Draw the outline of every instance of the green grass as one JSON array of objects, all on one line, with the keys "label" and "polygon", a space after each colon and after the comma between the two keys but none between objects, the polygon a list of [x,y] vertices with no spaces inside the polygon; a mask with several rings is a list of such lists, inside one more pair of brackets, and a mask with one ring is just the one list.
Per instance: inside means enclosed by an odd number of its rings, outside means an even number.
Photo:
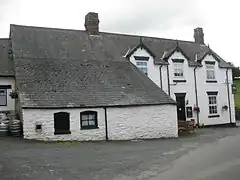
[{"label": "green grass", "polygon": [[235,106],[238,108],[240,108],[240,80],[235,80],[234,83],[236,85],[237,91],[234,97],[235,97]]}]

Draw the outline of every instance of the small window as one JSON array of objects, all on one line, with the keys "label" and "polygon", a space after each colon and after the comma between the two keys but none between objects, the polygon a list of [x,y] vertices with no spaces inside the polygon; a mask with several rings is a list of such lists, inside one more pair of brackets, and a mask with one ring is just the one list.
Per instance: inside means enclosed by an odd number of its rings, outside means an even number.
[{"label": "small window", "polygon": [[142,71],[145,75],[149,75],[148,74],[147,62],[145,61],[136,61],[136,65],[140,71]]},{"label": "small window", "polygon": [[207,80],[215,80],[215,65],[213,64],[206,64],[206,70]]},{"label": "small window", "polygon": [[209,105],[209,113],[210,115],[214,115],[218,113],[217,106],[217,95],[208,95]]},{"label": "small window", "polygon": [[183,63],[174,63],[174,77],[183,77],[184,76],[183,69]]},{"label": "small window", "polygon": [[7,104],[7,89],[0,89],[0,106],[6,106]]},{"label": "small window", "polygon": [[81,129],[93,129],[98,128],[97,112],[95,111],[85,111],[80,113]]},{"label": "small window", "polygon": [[70,131],[70,114],[66,112],[57,112],[59,113],[54,113],[54,127],[55,131],[54,134],[68,134],[72,133]]}]

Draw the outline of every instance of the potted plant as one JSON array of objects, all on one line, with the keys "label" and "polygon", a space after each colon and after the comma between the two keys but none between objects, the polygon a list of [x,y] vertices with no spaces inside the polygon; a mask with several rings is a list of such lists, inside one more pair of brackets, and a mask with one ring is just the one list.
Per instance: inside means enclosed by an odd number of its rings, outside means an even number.
[{"label": "potted plant", "polygon": [[226,105],[225,105],[221,108],[224,110],[228,110],[228,106]]},{"label": "potted plant", "polygon": [[200,112],[200,108],[196,106],[193,108],[195,112]]},{"label": "potted plant", "polygon": [[13,92],[10,92],[9,96],[13,99],[19,98],[18,97],[18,93],[15,91],[11,91]]}]

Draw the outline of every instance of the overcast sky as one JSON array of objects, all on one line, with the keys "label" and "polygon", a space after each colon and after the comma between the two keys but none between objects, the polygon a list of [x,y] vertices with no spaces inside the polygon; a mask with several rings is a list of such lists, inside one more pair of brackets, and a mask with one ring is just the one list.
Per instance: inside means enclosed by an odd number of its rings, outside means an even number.
[{"label": "overcast sky", "polygon": [[231,62],[240,67],[240,58],[238,55],[240,40],[240,2],[237,0],[84,0],[0,0],[0,37],[9,37],[9,24],[16,24],[36,26],[51,27],[74,29],[79,29],[84,30],[84,18],[86,13],[91,11],[99,13],[100,23],[100,31],[114,32],[152,36],[184,40],[193,40],[193,29],[196,27],[203,27],[205,36],[205,43],[207,44],[223,58],[227,61]]}]

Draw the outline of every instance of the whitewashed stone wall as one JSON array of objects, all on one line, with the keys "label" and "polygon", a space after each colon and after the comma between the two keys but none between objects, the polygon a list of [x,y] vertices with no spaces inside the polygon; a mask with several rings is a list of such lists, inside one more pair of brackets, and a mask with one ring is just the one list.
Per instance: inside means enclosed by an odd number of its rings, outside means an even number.
[{"label": "whitewashed stone wall", "polygon": [[[67,140],[75,141],[73,140],[80,141],[106,140],[105,139],[105,115],[104,110],[103,108],[100,108],[96,109],[62,109],[58,110],[48,109],[23,109],[23,124],[24,138],[27,139],[33,139],[49,141],[69,141]],[[58,113],[56,112],[66,112],[70,113],[70,128],[71,134],[61,135],[54,135],[54,113]],[[80,119],[80,112],[84,111],[88,111],[87,110],[97,111],[98,113],[98,124],[99,128],[97,129],[93,129],[81,130]],[[40,132],[36,132],[35,127],[36,123],[41,124],[42,124],[42,131]]]},{"label": "whitewashed stone wall", "polygon": [[[63,109],[59,110],[43,109],[23,109],[23,121],[24,139],[33,139],[49,141],[74,141],[72,140],[82,141],[106,140],[105,131],[105,113],[103,108],[99,108],[97,109]],[[176,105],[162,105],[160,106],[145,106],[137,107],[115,108],[107,108],[107,114],[109,139],[112,140],[145,139],[150,138],[177,137],[178,132],[177,128],[176,113]],[[71,134],[63,135],[54,135],[54,113],[58,112],[66,112],[70,113],[70,128]],[[98,112],[98,121],[99,129],[81,130],[80,125],[80,111],[92,110]],[[35,129],[36,122],[38,124],[42,124],[42,131],[38,133]]]},{"label": "whitewashed stone wall", "polygon": [[114,140],[142,139],[154,138],[173,137],[178,137],[177,120],[177,114],[175,105],[162,105],[160,106],[146,106],[136,107],[114,108],[109,108],[107,113],[108,117],[108,127],[109,139]]},{"label": "whitewashed stone wall", "polygon": [[7,89],[7,106],[0,106],[0,111],[11,111],[15,110],[15,99],[12,99],[9,95],[11,91],[15,89],[15,82],[13,77],[0,77],[0,85],[11,85],[12,87],[12,89]]}]

